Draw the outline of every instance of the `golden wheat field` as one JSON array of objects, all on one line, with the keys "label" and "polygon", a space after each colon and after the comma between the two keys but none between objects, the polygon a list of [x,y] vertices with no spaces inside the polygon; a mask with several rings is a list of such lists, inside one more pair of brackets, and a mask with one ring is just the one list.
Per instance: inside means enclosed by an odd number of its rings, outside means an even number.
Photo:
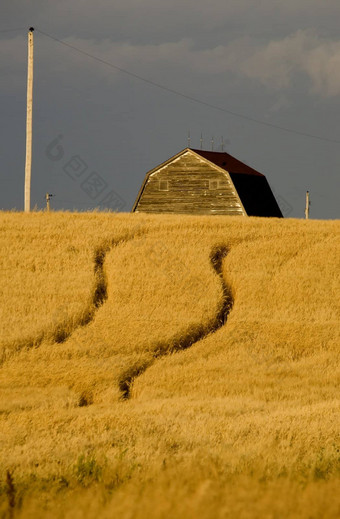
[{"label": "golden wheat field", "polygon": [[339,221],[285,220],[260,218],[52,212],[26,214],[0,212],[1,267],[0,306],[0,518],[97,518],[146,519],[172,518],[311,519],[340,517],[340,289],[340,225]]}]

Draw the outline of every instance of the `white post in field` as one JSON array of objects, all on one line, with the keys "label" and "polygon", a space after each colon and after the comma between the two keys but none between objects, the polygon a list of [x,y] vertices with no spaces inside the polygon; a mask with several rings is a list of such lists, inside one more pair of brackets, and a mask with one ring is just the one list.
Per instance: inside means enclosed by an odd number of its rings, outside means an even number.
[{"label": "white post in field", "polygon": [[305,214],[305,218],[308,219],[309,219],[309,210],[310,206],[309,191],[307,191],[306,194],[306,201]]},{"label": "white post in field", "polygon": [[28,64],[27,87],[27,106],[26,129],[26,149],[25,172],[25,182],[24,205],[25,212],[30,212],[30,202],[31,180],[32,149],[32,117],[33,95],[33,55],[34,49],[33,34],[34,28],[30,27],[28,34]]}]

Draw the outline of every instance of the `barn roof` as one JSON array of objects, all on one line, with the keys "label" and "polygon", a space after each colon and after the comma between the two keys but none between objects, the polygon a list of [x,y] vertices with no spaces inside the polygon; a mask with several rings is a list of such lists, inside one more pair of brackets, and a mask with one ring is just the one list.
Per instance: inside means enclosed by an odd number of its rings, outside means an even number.
[{"label": "barn roof", "polygon": [[231,173],[240,173],[250,175],[261,176],[265,176],[260,173],[254,169],[235,158],[229,154],[225,152],[217,152],[193,149],[191,150],[223,169]]}]

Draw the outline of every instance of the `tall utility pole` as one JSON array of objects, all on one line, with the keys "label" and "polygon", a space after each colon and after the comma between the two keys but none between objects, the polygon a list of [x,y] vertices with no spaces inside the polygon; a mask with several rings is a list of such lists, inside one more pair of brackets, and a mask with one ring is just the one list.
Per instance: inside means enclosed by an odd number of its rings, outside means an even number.
[{"label": "tall utility pole", "polygon": [[305,214],[305,218],[308,219],[309,219],[309,210],[310,206],[309,191],[307,191],[306,194],[306,201]]},{"label": "tall utility pole", "polygon": [[26,149],[25,172],[25,185],[24,206],[25,212],[30,212],[30,201],[31,179],[32,148],[32,117],[33,95],[33,57],[34,49],[33,34],[34,28],[30,27],[28,34],[28,64],[27,87],[27,107],[26,130]]}]

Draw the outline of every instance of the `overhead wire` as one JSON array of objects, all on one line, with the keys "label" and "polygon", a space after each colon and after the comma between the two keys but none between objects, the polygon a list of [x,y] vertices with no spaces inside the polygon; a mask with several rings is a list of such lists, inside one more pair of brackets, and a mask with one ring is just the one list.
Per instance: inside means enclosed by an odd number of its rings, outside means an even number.
[{"label": "overhead wire", "polygon": [[203,106],[222,112],[226,113],[235,117],[271,128],[298,135],[309,138],[311,138],[326,142],[335,143],[339,144],[340,140],[324,137],[314,134],[297,130],[290,128],[265,121],[254,117],[239,113],[203,100],[185,93],[144,77],[140,75],[118,66],[110,62],[81,49],[75,46],[45,32],[37,28],[36,31],[45,36],[58,43],[102,64],[114,69],[150,85]]}]

